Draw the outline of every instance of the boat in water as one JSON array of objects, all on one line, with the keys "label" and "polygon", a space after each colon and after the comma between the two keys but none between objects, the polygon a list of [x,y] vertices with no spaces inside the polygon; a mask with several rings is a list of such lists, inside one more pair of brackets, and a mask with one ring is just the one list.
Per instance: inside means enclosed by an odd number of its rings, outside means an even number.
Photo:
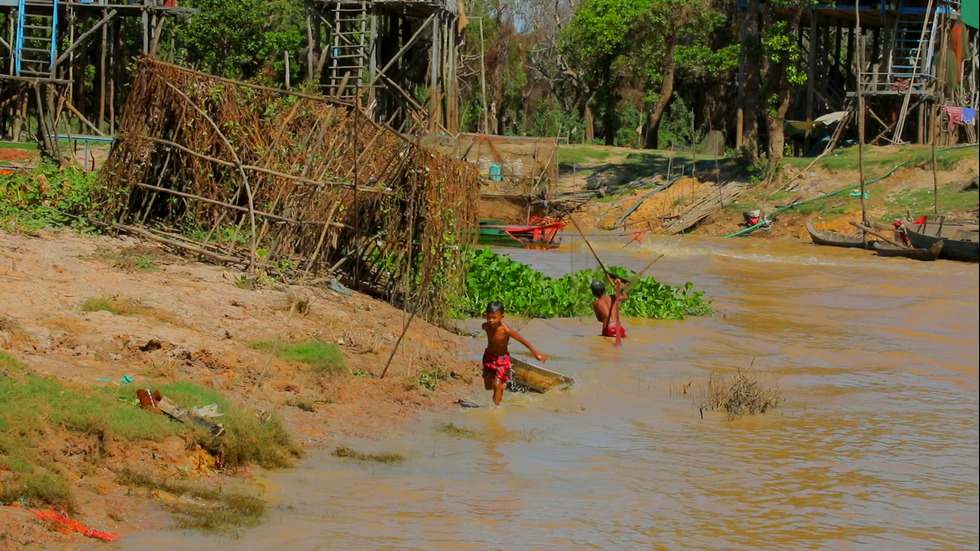
[{"label": "boat in water", "polygon": [[980,225],[946,220],[942,217],[931,219],[924,216],[914,221],[907,219],[902,221],[903,229],[914,247],[928,249],[940,240],[944,242],[938,258],[970,262],[980,262]]},{"label": "boat in water", "polygon": [[873,242],[861,236],[857,236],[847,235],[832,231],[817,229],[809,219],[805,224],[813,242],[817,244],[832,246],[871,249]]},{"label": "boat in water", "polygon": [[512,381],[516,387],[510,390],[518,390],[526,389],[534,392],[543,393],[555,389],[563,389],[572,385],[574,381],[571,377],[561,374],[512,356],[511,360],[513,377]]},{"label": "boat in water", "polygon": [[513,224],[506,224],[499,220],[485,219],[480,221],[477,243],[483,245],[505,247],[522,247],[528,249],[550,249],[558,247],[560,243],[559,235],[565,224],[564,222],[547,218],[533,216],[528,224],[523,225]]},{"label": "boat in water", "polygon": [[899,247],[890,244],[877,241],[873,243],[874,250],[879,256],[890,257],[900,257],[923,261],[933,261],[937,259],[943,249],[945,242],[944,240],[938,240],[930,248],[904,247]]}]

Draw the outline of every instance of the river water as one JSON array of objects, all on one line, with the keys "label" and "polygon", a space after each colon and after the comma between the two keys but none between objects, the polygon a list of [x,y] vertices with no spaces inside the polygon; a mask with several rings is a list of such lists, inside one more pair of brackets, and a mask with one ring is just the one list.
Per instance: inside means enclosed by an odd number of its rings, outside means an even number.
[{"label": "river water", "polygon": [[[666,236],[624,246],[626,238],[610,235],[591,238],[605,264],[641,268],[658,252],[665,255],[647,274],[677,286],[689,281],[714,300],[715,315],[678,321],[625,320],[630,334],[619,348],[597,335],[599,326],[593,319],[507,320],[549,358],[547,366],[577,379],[572,390],[541,395],[505,393],[503,405],[427,415],[399,440],[345,442],[357,451],[402,453],[408,460],[398,464],[363,464],[322,455],[308,457],[296,468],[270,475],[264,480],[270,511],[262,524],[230,538],[177,531],[153,531],[127,536],[115,549],[345,550],[634,549],[694,550],[767,549],[976,549],[980,540],[978,493],[980,430],[978,423],[978,268],[977,264],[881,259],[868,252],[762,240]],[[762,382],[778,384],[784,403],[767,414],[730,421],[721,413],[699,411],[699,390],[711,374],[728,374],[749,366]],[[581,242],[551,252],[507,251],[514,257],[554,276],[596,265]],[[437,427],[446,423],[476,432],[479,438],[451,437]],[[473,338],[471,355],[477,360],[485,342]],[[489,404],[482,391],[474,401]]]}]

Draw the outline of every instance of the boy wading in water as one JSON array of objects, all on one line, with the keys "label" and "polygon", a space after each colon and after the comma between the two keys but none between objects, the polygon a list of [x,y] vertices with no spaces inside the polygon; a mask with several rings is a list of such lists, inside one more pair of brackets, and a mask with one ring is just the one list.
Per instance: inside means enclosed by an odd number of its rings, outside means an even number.
[{"label": "boy wading in water", "polygon": [[620,321],[619,314],[619,304],[629,297],[623,290],[623,280],[617,277],[613,279],[615,290],[614,295],[606,295],[604,282],[594,280],[591,285],[591,290],[596,299],[593,303],[596,319],[603,324],[602,335],[608,337],[613,337],[626,338],[625,330]]},{"label": "boy wading in water", "polygon": [[538,361],[545,362],[548,356],[541,354],[526,340],[515,331],[503,323],[504,307],[502,303],[494,301],[488,305],[485,312],[485,322],[481,327],[486,331],[488,343],[483,358],[483,377],[485,384],[485,390],[493,390],[493,401],[496,406],[500,404],[506,384],[510,380],[511,370],[511,360],[508,349],[508,345],[511,338],[515,339],[526,347]]}]

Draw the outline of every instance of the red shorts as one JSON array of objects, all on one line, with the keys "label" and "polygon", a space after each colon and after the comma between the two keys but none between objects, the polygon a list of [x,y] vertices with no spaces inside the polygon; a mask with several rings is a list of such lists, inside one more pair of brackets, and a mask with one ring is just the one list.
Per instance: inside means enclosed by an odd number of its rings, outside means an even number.
[{"label": "red shorts", "polygon": [[623,326],[610,325],[605,328],[602,336],[609,337],[617,337],[617,330],[620,337],[625,339],[626,335],[625,330]]},{"label": "red shorts", "polygon": [[508,353],[497,356],[485,352],[482,362],[483,364],[483,373],[484,377],[493,374],[500,382],[505,383],[509,381],[511,368],[511,359]]}]

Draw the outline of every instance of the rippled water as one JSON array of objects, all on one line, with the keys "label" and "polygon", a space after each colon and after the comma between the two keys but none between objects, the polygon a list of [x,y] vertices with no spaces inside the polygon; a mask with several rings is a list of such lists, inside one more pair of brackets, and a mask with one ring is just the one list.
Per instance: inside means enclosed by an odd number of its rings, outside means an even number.
[{"label": "rippled water", "polygon": [[[658,251],[666,255],[649,272],[661,281],[679,286],[688,281],[714,298],[717,315],[680,321],[628,320],[629,336],[619,348],[599,336],[593,319],[509,320],[540,350],[552,356],[547,366],[577,378],[573,390],[542,395],[505,394],[504,406],[426,416],[407,436],[396,440],[346,442],[358,450],[403,453],[409,459],[396,465],[359,464],[327,456],[309,457],[296,469],[271,475],[264,481],[272,510],[264,523],[233,538],[161,530],[127,536],[116,549],[276,549],[307,550],[350,549],[874,549],[975,549],[980,541],[978,491],[980,428],[978,421],[978,265],[941,261],[930,263],[880,258],[860,251],[749,239],[666,237],[623,248],[624,238],[611,236],[593,241],[606,264],[640,268]],[[749,366],[780,387],[786,403],[768,414],[730,422],[718,413],[700,414],[695,393],[710,373],[730,373]],[[555,276],[595,265],[586,248],[575,244],[550,252],[513,251],[511,255]],[[451,438],[435,428],[446,422],[480,433],[479,439]],[[473,358],[478,358],[484,342],[473,339]],[[482,392],[474,399],[488,404]]]}]

